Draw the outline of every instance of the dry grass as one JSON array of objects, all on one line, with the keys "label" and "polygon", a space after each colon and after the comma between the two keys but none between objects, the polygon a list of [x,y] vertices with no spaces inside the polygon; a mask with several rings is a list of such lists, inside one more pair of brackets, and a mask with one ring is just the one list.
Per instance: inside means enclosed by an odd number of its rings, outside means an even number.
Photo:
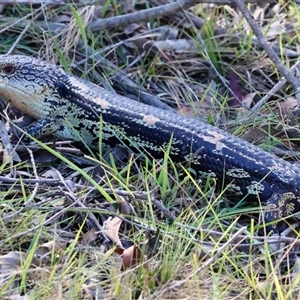
[{"label": "dry grass", "polygon": [[[141,165],[135,158],[118,168],[113,166],[106,174],[102,182],[94,189],[89,171],[102,163],[97,153],[88,152],[79,145],[71,145],[67,142],[59,142],[50,155],[45,145],[17,148],[22,162],[13,164],[4,150],[0,176],[13,177],[15,181],[1,183],[1,224],[0,235],[1,297],[9,299],[12,294],[34,299],[260,299],[298,299],[299,276],[278,262],[261,236],[260,208],[257,204],[231,203],[215,190],[214,182],[209,179],[200,185],[187,173],[166,159],[164,163],[149,161]],[[280,79],[280,75],[257,42],[243,16],[236,10],[228,6],[215,6],[200,4],[189,9],[151,20],[103,30],[91,30],[87,25],[101,16],[109,17],[163,4],[158,1],[138,1],[134,7],[130,1],[108,1],[92,6],[81,3],[40,8],[23,5],[8,5],[2,9],[0,21],[0,52],[36,56],[62,65],[66,70],[136,100],[140,95],[124,85],[129,80],[150,94],[155,95],[164,103],[190,117],[196,117],[220,127],[287,159],[297,160],[298,150],[297,140],[289,140],[286,121],[289,109],[295,104],[290,86],[285,84],[260,110],[249,111]],[[300,9],[293,1],[279,1],[277,5],[250,5],[254,17],[286,66],[291,67],[299,57]],[[136,266],[121,271],[122,261],[111,242],[106,243],[92,231],[97,221],[102,226],[109,216],[122,216],[126,221],[113,233],[127,243],[132,242],[144,251]],[[160,247],[156,248],[147,240],[158,231]],[[237,101],[229,91],[229,87],[243,102],[244,108],[236,107]],[[242,227],[247,225],[247,230],[233,240],[233,235]],[[41,179],[39,183],[25,181],[36,177],[36,173]]]}]

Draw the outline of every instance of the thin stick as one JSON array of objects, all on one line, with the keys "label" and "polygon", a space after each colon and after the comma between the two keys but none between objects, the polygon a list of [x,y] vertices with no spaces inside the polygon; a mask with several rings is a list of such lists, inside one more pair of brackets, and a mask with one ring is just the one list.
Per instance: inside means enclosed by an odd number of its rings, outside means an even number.
[{"label": "thin stick", "polygon": [[[147,9],[136,12],[109,18],[99,19],[95,21],[91,22],[89,26],[92,31],[98,31],[110,28],[113,28],[139,22],[148,20],[152,18],[156,18],[173,13],[176,11],[201,3],[213,3],[217,5],[221,5],[225,4],[230,5],[234,3],[234,1],[228,0],[179,0],[175,2]],[[250,3],[267,2],[271,2],[271,0],[267,1],[253,0],[249,0],[245,1]]]},{"label": "thin stick", "polygon": [[258,39],[261,45],[264,49],[282,76],[286,78],[286,80],[290,83],[297,94],[296,95],[297,100],[299,105],[300,105],[300,83],[298,79],[287,69],[281,61],[279,57],[269,44],[259,27],[254,20],[244,1],[240,0],[233,0],[233,3],[235,3],[245,18],[252,29],[255,35]]},{"label": "thin stick", "polygon": [[[214,256],[209,259],[204,263],[195,271],[184,279],[182,280],[176,281],[162,289],[158,292],[152,296],[156,295],[154,299],[160,299],[160,296],[167,291],[176,288],[180,287],[187,282],[196,275],[206,268],[207,268],[215,262],[219,256],[224,253],[225,249],[230,245],[231,245],[234,240],[242,234],[242,232],[246,230],[246,227],[242,227],[239,231],[234,234],[227,242],[220,247]],[[239,242],[237,242],[235,246],[237,246]]]}]

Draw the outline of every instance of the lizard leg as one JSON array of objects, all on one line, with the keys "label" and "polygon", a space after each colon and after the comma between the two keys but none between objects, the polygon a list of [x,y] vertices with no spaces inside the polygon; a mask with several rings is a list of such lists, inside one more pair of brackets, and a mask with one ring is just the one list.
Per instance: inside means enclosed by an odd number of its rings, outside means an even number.
[{"label": "lizard leg", "polygon": [[268,209],[264,217],[266,223],[273,223],[267,227],[267,232],[279,233],[276,222],[285,217],[291,215],[295,214],[295,212],[299,211],[300,207],[300,198],[296,197],[294,193],[290,192],[285,193],[275,193],[271,196],[267,202]]},{"label": "lizard leg", "polygon": [[45,136],[56,133],[60,128],[62,122],[62,118],[45,118],[37,120],[28,126],[21,128],[21,129],[30,135],[38,139],[39,138],[43,136]]}]

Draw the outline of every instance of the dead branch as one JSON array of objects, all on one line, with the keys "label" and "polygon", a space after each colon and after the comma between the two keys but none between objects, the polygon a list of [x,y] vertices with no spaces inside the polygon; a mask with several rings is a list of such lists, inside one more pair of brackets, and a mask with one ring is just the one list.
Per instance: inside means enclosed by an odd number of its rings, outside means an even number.
[{"label": "dead branch", "polygon": [[[148,20],[152,18],[157,18],[191,6],[201,3],[213,3],[219,5],[230,5],[235,3],[231,0],[179,0],[175,2],[147,9],[136,12],[109,18],[101,19],[91,22],[89,26],[93,32],[110,28],[127,25],[132,23],[136,23]],[[263,1],[259,0],[248,0],[245,2],[249,3],[268,2],[272,2],[272,0]]]},{"label": "dead branch", "polygon": [[286,79],[291,85],[297,94],[296,95],[297,101],[300,106],[300,81],[294,76],[292,72],[287,69],[282,62],[279,57],[269,44],[259,27],[254,20],[244,1],[240,0],[234,0],[234,1],[241,12],[247,21],[261,45],[268,55],[282,76],[286,78]]}]

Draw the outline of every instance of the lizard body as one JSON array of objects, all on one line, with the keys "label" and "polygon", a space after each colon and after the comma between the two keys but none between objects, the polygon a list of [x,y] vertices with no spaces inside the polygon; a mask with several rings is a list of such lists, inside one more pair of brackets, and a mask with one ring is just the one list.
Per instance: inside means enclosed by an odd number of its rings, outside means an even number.
[{"label": "lizard body", "polygon": [[47,62],[26,56],[0,55],[0,96],[6,101],[38,121],[24,129],[31,135],[37,138],[54,133],[61,138],[82,141],[89,147],[98,148],[99,144],[109,146],[125,145],[135,152],[140,151],[156,158],[163,158],[166,150],[170,145],[170,156],[174,162],[190,162],[193,168],[203,177],[208,176],[215,177],[218,182],[229,186],[230,192],[241,198],[246,197],[254,201],[259,201],[269,206],[265,216],[267,222],[276,220],[300,212],[300,192],[299,188],[300,176],[298,169],[294,165],[279,158],[243,140],[217,128],[200,121],[184,117],[172,112],[158,109],[135,101],[108,91],[87,81],[78,78]]}]

